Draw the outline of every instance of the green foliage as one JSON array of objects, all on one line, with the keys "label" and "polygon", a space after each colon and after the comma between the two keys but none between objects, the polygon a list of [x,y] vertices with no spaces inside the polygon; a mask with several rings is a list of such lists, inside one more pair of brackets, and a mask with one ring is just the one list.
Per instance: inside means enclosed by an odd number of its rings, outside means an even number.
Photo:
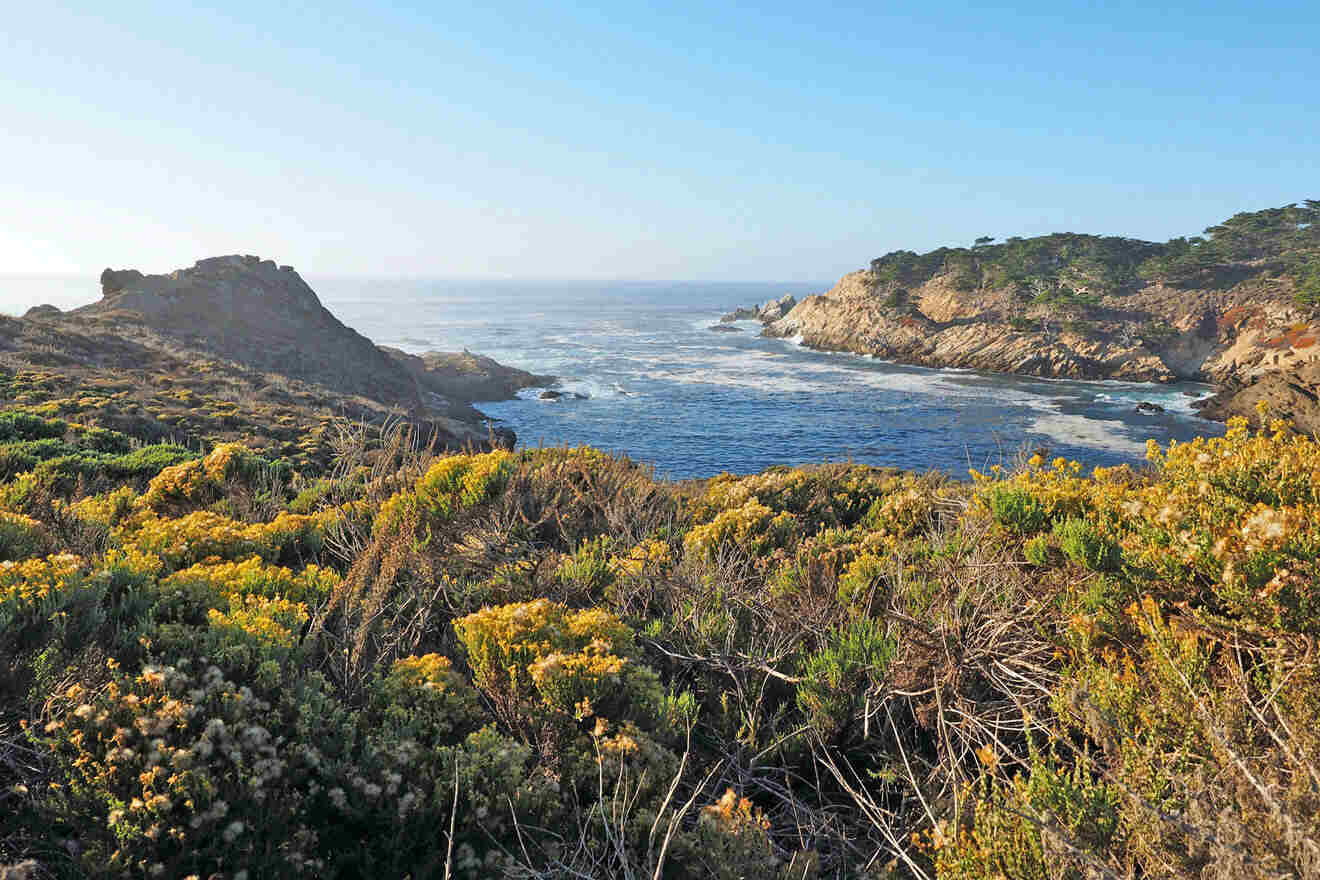
[{"label": "green foliage", "polygon": [[1049,542],[1047,537],[1043,535],[1037,535],[1024,543],[1023,547],[1024,555],[1027,561],[1036,566],[1046,566],[1049,562]]},{"label": "green foliage", "polygon": [[986,497],[995,520],[1005,527],[1022,534],[1028,534],[1040,531],[1049,524],[1049,513],[1046,507],[1036,498],[1029,493],[1019,489],[1001,486],[993,486],[988,492]]},{"label": "green foliage", "polygon": [[[1089,875],[1083,853],[1102,856],[1121,840],[1118,793],[1095,781],[1082,765],[1071,765],[1033,755],[1028,773],[1005,784],[987,780],[975,804],[972,828],[937,850],[937,876],[943,880],[994,880],[1001,877],[1047,880],[1060,877],[1079,880]],[[1079,851],[1069,852],[1059,841]]]},{"label": "green foliage", "polygon": [[68,422],[58,419],[47,419],[26,412],[10,410],[0,413],[0,443],[8,444],[17,441],[31,441],[45,439],[58,439],[63,437],[69,428]]},{"label": "green foliage", "polygon": [[1072,561],[1094,571],[1103,571],[1111,568],[1118,563],[1119,554],[1117,545],[1110,539],[1100,534],[1093,524],[1083,519],[1070,518],[1054,524],[1053,532],[1063,553]]},{"label": "green foliage", "polygon": [[1157,348],[1167,344],[1175,339],[1178,335],[1178,330],[1163,320],[1155,320],[1145,323],[1138,331],[1138,336],[1147,347]]},{"label": "green foliage", "polygon": [[797,690],[797,699],[810,724],[823,736],[834,736],[847,728],[868,689],[885,678],[888,667],[896,652],[896,644],[887,634],[884,621],[868,618],[859,618],[830,633],[822,647],[805,659],[803,680]]}]

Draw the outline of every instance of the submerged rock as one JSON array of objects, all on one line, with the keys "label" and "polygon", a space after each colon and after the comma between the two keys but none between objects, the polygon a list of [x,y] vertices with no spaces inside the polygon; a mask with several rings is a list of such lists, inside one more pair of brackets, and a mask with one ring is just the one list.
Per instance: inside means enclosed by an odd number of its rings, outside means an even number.
[{"label": "submerged rock", "polygon": [[1135,411],[1139,413],[1148,414],[1164,413],[1166,408],[1151,402],[1143,401],[1136,404]]}]

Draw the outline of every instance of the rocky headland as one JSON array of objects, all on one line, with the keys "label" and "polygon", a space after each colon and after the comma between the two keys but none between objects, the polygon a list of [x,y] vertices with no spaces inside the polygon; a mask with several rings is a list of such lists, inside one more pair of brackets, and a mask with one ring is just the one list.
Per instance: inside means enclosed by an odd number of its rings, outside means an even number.
[{"label": "rocky headland", "polygon": [[338,417],[375,425],[403,418],[444,447],[457,448],[511,445],[516,438],[509,428],[492,430],[473,402],[508,399],[523,387],[553,384],[553,377],[537,376],[468,352],[412,354],[377,345],[337,319],[293,268],[253,256],[233,255],[200,260],[192,267],[161,275],[109,268],[101,274],[102,299],[66,313],[48,304],[32,308],[21,318],[0,318],[0,378],[5,402],[141,436],[172,438],[192,444],[239,440],[261,451],[294,458],[328,454],[329,424]]},{"label": "rocky headland", "polygon": [[971,248],[947,248],[921,255],[901,250],[872,261],[869,268],[846,275],[827,293],[809,296],[780,315],[775,308],[740,309],[721,320],[760,319],[768,336],[796,338],[811,348],[865,354],[896,362],[934,367],[957,367],[1044,377],[1162,382],[1199,381],[1218,385],[1222,391],[1203,410],[1207,417],[1223,419],[1237,414],[1255,418],[1255,401],[1265,399],[1286,409],[1299,430],[1320,422],[1312,378],[1320,368],[1320,202],[1236,216],[1207,230],[1207,237],[1159,244],[1131,239],[1062,234],[990,244],[987,238]]}]

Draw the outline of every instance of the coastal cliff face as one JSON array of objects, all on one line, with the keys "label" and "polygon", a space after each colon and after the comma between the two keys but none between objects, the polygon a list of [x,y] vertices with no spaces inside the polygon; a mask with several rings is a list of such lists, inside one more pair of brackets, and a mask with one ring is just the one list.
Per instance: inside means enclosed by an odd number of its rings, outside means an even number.
[{"label": "coastal cliff face", "polygon": [[854,352],[900,362],[935,367],[961,367],[1045,377],[1163,382],[1194,380],[1220,385],[1224,393],[1205,412],[1213,417],[1240,413],[1258,398],[1286,402],[1296,424],[1310,424],[1309,377],[1320,365],[1320,201],[1237,215],[1206,230],[1206,237],[1157,242],[1064,233],[992,244],[988,236],[969,248],[942,248],[922,255],[899,250],[872,261],[870,268],[846,275],[827,293],[808,297],[781,317],[763,316],[766,336],[796,337],[812,348]]},{"label": "coastal cliff face", "polygon": [[943,274],[895,297],[896,286],[866,269],[844,276],[829,293],[808,297],[784,317],[766,324],[767,336],[798,337],[809,347],[867,354],[890,360],[935,367],[962,367],[1045,377],[1168,382],[1185,379],[1212,382],[1244,381],[1282,366],[1320,359],[1320,328],[1310,310],[1294,303],[1287,283],[1247,282],[1226,290],[1176,290],[1157,283],[1128,294],[1100,297],[1084,317],[1074,317],[1046,304],[1024,304],[1013,290],[958,291]]}]

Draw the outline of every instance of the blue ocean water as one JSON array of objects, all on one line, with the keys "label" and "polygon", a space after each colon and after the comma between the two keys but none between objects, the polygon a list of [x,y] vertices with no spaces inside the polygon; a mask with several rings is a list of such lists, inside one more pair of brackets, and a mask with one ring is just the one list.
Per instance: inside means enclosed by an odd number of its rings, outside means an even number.
[{"label": "blue ocean water", "polygon": [[[480,404],[481,411],[515,429],[524,445],[588,444],[652,463],[660,477],[683,478],[758,471],[773,465],[845,460],[923,470],[935,468],[962,479],[969,468],[1011,463],[1021,451],[1039,449],[1094,465],[1143,462],[1147,437],[1163,442],[1222,433],[1224,426],[1195,417],[1190,403],[1210,390],[1207,386],[1049,380],[901,366],[854,355],[814,352],[788,340],[761,339],[756,322],[739,322],[740,333],[710,331],[722,312],[791,293],[799,297],[826,290],[831,284],[619,282],[501,282],[310,279],[325,305],[348,325],[380,343],[414,352],[469,349],[531,371],[561,377],[561,389],[587,395],[585,400],[542,401],[531,388],[519,400]],[[13,314],[44,300],[66,308],[99,297],[95,280],[38,283],[2,281],[0,306]],[[1147,416],[1134,411],[1138,401],[1157,403],[1167,412]]]},{"label": "blue ocean water", "polygon": [[[327,306],[349,324],[379,342],[412,351],[471,349],[517,367],[561,377],[561,389],[588,395],[586,400],[539,401],[533,388],[517,400],[479,405],[482,411],[514,428],[525,445],[589,444],[654,464],[658,475],[676,478],[755,472],[774,465],[845,460],[923,470],[934,468],[964,479],[969,468],[1011,463],[1022,450],[1044,450],[1093,465],[1143,462],[1147,437],[1164,442],[1223,432],[1223,426],[1194,416],[1191,403],[1211,390],[1207,386],[1044,380],[975,372],[907,367],[854,355],[811,351],[789,340],[761,339],[757,322],[739,322],[740,333],[709,330],[725,311],[791,293],[798,297],[827,290],[831,284],[591,283],[342,281],[326,280],[313,283]],[[1145,416],[1134,409],[1141,400],[1164,406],[1166,413]]]}]

